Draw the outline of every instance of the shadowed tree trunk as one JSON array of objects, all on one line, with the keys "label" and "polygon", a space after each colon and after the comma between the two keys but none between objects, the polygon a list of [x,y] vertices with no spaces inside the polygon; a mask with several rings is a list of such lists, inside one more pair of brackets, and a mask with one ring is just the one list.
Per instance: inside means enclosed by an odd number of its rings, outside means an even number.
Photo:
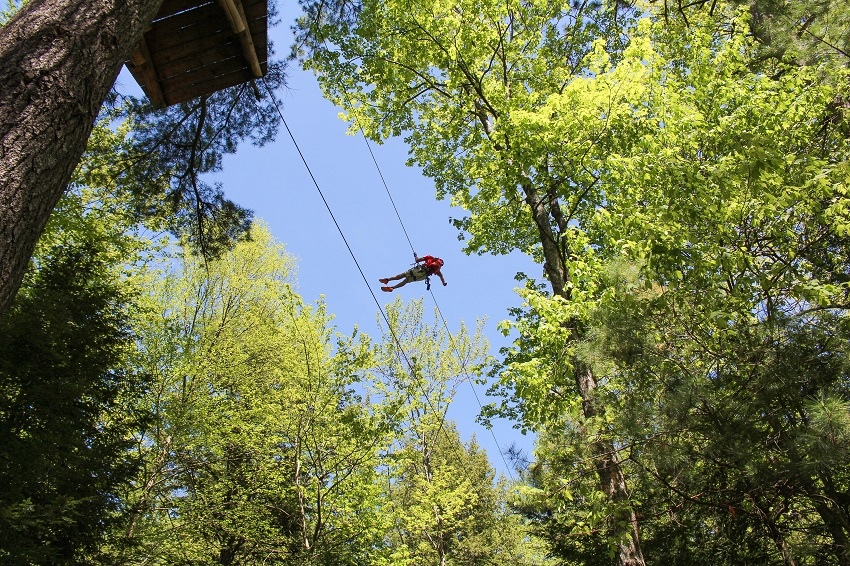
[{"label": "shadowed tree trunk", "polygon": [[158,11],[163,0],[30,0],[0,30],[0,130],[0,315],[5,311],[18,289],[32,252],[52,210],[63,193],[83,152],[99,111],[121,67]]},{"label": "shadowed tree trunk", "polygon": [[[552,221],[562,238],[567,229],[556,197],[543,199],[529,179],[522,186],[539,234],[545,260],[544,269],[555,294],[570,301],[570,293],[566,285],[568,278],[568,268],[559,246]],[[596,468],[602,490],[611,501],[624,504],[629,498],[625,477],[615,447],[610,440],[598,439],[591,442],[591,447],[596,463]],[[614,531],[618,539],[617,566],[644,566],[645,562],[640,546],[640,527],[635,512],[626,506],[618,510],[614,518]],[[603,415],[605,410],[593,397],[598,384],[589,366],[574,358],[573,363],[576,386],[581,397],[584,417],[589,419]]]}]

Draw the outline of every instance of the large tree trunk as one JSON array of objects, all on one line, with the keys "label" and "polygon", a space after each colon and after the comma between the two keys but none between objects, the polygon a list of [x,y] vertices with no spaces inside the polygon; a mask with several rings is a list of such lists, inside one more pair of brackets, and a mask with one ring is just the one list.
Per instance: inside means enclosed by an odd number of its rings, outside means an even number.
[{"label": "large tree trunk", "polygon": [[[613,518],[615,533],[620,540],[617,557],[617,566],[644,566],[645,563],[640,546],[639,525],[636,515],[627,503],[629,497],[625,479],[617,452],[612,442],[600,438],[591,443],[598,475],[602,490],[610,500],[624,505]],[[574,360],[576,381],[582,400],[584,418],[600,416],[604,412],[595,402],[593,393],[597,386],[596,380],[591,370],[578,360]]]},{"label": "large tree trunk", "polygon": [[83,152],[99,111],[121,67],[158,11],[163,0],[30,0],[0,31],[0,187],[0,315],[4,312],[17,292],[34,248],[51,212],[64,191]]},{"label": "large tree trunk", "polygon": [[[635,513],[626,504],[629,497],[625,479],[615,447],[609,440],[599,439],[591,443],[601,489],[611,501],[624,504],[612,521],[615,534],[620,540],[617,556],[617,566],[644,566],[645,562],[640,547],[639,524]],[[544,268],[555,295],[570,300],[570,292],[566,285],[568,278],[568,269],[551,223],[553,219],[562,234],[567,228],[555,196],[550,196],[545,199],[535,190],[533,183],[529,180],[522,185],[538,231],[545,259]],[[597,383],[593,371],[579,360],[573,360],[576,386],[581,397],[584,417],[590,419],[604,414],[604,407],[600,407],[594,398]]]}]

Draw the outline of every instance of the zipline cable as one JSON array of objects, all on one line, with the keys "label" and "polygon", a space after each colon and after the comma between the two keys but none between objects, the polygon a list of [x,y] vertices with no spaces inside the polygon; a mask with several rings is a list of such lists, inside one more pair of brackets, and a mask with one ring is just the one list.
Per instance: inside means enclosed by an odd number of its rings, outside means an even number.
[{"label": "zipline cable", "polygon": [[[417,372],[415,366],[410,360],[399,338],[371,287],[355,255],[344,234],[308,163],[284,117],[275,96],[263,78],[264,86],[274,104],[278,114],[319,194],[342,239],[373,299],[400,353],[407,365],[409,374],[413,380]],[[438,412],[423,389],[423,397],[430,410],[434,413],[442,413],[441,425],[438,429],[437,434],[442,430],[442,421],[444,421],[447,410]],[[449,339],[454,340],[449,331]]]},{"label": "zipline cable", "polygon": [[[354,121],[361,133],[386,192],[396,214],[398,221],[415,257],[418,257],[414,247],[409,236],[402,218],[397,208],[387,183],[367,137],[362,127],[355,119]],[[433,292],[428,284],[428,289],[440,318],[442,321],[448,335],[453,348],[460,361],[461,354],[454,340],[452,333],[442,312]],[[492,427],[488,428],[500,457],[511,480],[514,479]],[[480,410],[483,411],[483,406],[479,396],[470,377],[468,375],[464,380],[469,384]],[[466,363],[462,363],[462,369],[465,364]]]},{"label": "zipline cable", "polygon": [[[288,134],[300,157],[332,220],[373,299],[391,335],[407,365],[412,379],[415,374],[415,368],[408,357],[398,337],[363,271],[322,190],[284,117],[277,100],[264,78],[263,83]],[[397,218],[415,257],[416,253],[376,158],[362,128],[358,126],[363,135],[371,156],[381,178],[388,196],[396,213]],[[462,356],[432,291],[431,296],[448,335],[453,348],[460,362]],[[510,479],[514,479],[497,439],[493,430],[488,428]],[[470,385],[480,410],[484,409],[469,375],[464,380]],[[423,390],[423,396],[431,411],[437,413],[430,400]],[[437,432],[441,431],[447,414],[447,408],[442,413],[441,422]],[[465,362],[461,362],[461,369],[465,367]]]},{"label": "zipline cable", "polygon": [[[404,359],[408,367],[408,372],[412,380],[416,379],[417,372],[415,367],[411,362],[401,342],[372,289],[357,259],[331,209],[311,169],[283,115],[275,96],[263,78],[264,86],[274,104],[278,114],[288,133],[323,202],[360,273],[362,278],[370,293],[401,355]],[[427,394],[423,385],[422,390],[424,401],[433,414],[441,414],[441,422],[435,434],[435,439],[442,430],[448,409],[448,404],[443,411],[437,411]],[[471,485],[475,483],[469,475],[467,468],[462,468],[464,474]],[[450,332],[448,332],[450,340],[454,341]]]},{"label": "zipline cable", "polygon": [[[448,335],[453,348],[458,356],[460,358],[460,352],[449,329],[445,318],[434,295],[433,291],[429,290],[430,293],[438,314],[443,323]],[[504,466],[508,473],[510,480],[514,479],[506,460],[504,454],[491,426],[488,429],[491,435],[499,453]],[[483,412],[483,406],[477,391],[469,377],[465,379],[469,384],[480,410]]]},{"label": "zipline cable", "polygon": [[398,347],[399,351],[404,358],[411,372],[413,371],[413,366],[407,356],[397,336],[364,273],[335,216],[308,163],[284,117],[276,98],[263,77],[263,83],[291,140],[297,151],[332,220],[344,243],[359,272],[382,316],[392,336]]},{"label": "zipline cable", "polygon": [[397,217],[415,258],[417,257],[415,249],[409,236],[388,186],[371,146],[362,128],[358,125],[358,126],[377,170],[380,178]]}]

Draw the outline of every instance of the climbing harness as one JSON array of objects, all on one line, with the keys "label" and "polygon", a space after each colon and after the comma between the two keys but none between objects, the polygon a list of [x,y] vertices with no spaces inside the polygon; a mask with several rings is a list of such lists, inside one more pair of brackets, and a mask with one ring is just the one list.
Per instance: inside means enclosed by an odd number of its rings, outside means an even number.
[{"label": "climbing harness", "polygon": [[[430,291],[430,274],[427,265],[427,261],[425,265],[421,265],[419,261],[417,261],[419,257],[414,249],[413,253],[414,259],[413,267],[408,272],[412,276],[414,271],[418,268],[424,269],[425,273],[425,277],[424,280],[426,284],[426,290]],[[402,229],[406,232],[403,223],[401,223]],[[415,281],[421,280],[413,277],[411,278]],[[399,221],[401,222],[401,219],[399,215]],[[387,189],[388,195],[390,191]],[[397,216],[399,212],[396,210]],[[412,244],[411,245],[411,249],[413,249]],[[393,204],[394,208],[395,206],[394,202]],[[392,200],[391,194],[390,199]]]}]

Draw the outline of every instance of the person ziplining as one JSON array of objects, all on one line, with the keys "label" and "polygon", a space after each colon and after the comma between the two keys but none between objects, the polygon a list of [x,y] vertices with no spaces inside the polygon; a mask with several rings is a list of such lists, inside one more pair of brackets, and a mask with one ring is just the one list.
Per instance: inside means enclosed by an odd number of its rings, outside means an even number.
[{"label": "person ziplining", "polygon": [[[441,271],[441,267],[445,264],[443,260],[434,256],[426,255],[420,258],[414,253],[416,265],[410,269],[398,275],[392,277],[378,279],[384,285],[380,288],[385,292],[390,292],[405,285],[410,282],[420,281],[425,280],[428,289],[430,290],[430,285],[429,276],[434,275],[439,277],[444,287],[447,283]],[[394,286],[389,286],[388,282],[399,280],[402,281]]]}]

